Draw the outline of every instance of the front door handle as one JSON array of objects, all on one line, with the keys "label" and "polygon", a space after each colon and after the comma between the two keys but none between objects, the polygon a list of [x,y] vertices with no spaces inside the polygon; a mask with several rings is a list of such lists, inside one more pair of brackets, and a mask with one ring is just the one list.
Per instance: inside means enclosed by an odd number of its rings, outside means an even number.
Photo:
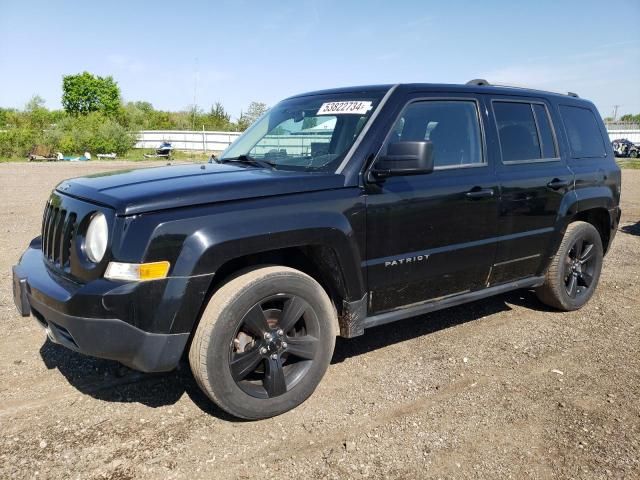
[{"label": "front door handle", "polygon": [[477,187],[475,187],[475,188],[469,191],[465,194],[468,199],[477,199],[484,198],[493,197],[494,193],[494,189],[481,189]]},{"label": "front door handle", "polygon": [[557,190],[568,187],[571,183],[567,180],[563,180],[556,178],[555,178],[547,184],[547,187],[554,190]]}]

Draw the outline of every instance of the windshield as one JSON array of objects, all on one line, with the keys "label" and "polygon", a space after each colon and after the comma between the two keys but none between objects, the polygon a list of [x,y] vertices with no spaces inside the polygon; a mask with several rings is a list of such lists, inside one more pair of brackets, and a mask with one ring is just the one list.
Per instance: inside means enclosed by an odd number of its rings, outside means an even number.
[{"label": "windshield", "polygon": [[278,169],[317,171],[334,171],[341,162],[377,106],[384,92],[364,93],[359,92],[308,96],[290,99],[279,103],[261,117],[221,155],[220,161],[249,158],[267,163]]}]

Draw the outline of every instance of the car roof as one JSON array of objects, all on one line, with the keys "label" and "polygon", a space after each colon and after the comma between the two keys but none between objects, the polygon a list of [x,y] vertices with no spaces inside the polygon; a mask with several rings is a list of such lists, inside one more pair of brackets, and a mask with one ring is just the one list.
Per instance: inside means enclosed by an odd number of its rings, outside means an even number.
[{"label": "car roof", "polygon": [[[575,93],[567,92],[566,94],[517,86],[499,85],[492,85],[483,80],[473,80],[467,84],[418,83],[366,85],[336,88],[306,92],[288,98],[294,98],[319,95],[353,93],[383,93],[395,86],[399,91],[410,92],[442,92],[465,93],[480,93],[498,95],[529,96],[541,97],[542,96],[549,96],[565,99],[579,100],[579,98]],[[483,83],[471,83],[473,82],[485,82]]]}]

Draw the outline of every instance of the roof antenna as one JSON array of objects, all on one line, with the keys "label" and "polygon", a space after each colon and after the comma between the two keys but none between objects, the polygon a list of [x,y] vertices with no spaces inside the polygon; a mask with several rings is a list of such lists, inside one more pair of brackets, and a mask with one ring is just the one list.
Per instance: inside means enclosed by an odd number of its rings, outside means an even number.
[{"label": "roof antenna", "polygon": [[475,86],[490,86],[490,84],[487,80],[483,79],[472,79],[466,83],[466,85]]}]

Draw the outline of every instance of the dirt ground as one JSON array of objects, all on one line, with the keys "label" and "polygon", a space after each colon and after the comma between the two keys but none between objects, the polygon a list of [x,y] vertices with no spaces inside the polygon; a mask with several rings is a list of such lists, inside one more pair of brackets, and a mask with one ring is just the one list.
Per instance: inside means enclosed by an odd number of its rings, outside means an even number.
[{"label": "dirt ground", "polygon": [[38,235],[44,203],[53,185],[65,178],[130,166],[126,163],[92,163],[82,164],[0,164],[0,478],[93,478],[97,479],[162,478],[457,478],[640,478],[640,186],[640,170],[623,170],[623,219],[594,299],[581,311],[563,314],[543,307],[531,292],[521,291],[370,330],[359,339],[338,340],[332,364],[315,394],[299,408],[276,418],[257,422],[237,422],[209,403],[197,387],[186,364],[171,374],[147,375],[123,369],[116,363],[82,356],[48,342],[35,320],[18,317],[11,295],[10,269],[33,236]]}]

